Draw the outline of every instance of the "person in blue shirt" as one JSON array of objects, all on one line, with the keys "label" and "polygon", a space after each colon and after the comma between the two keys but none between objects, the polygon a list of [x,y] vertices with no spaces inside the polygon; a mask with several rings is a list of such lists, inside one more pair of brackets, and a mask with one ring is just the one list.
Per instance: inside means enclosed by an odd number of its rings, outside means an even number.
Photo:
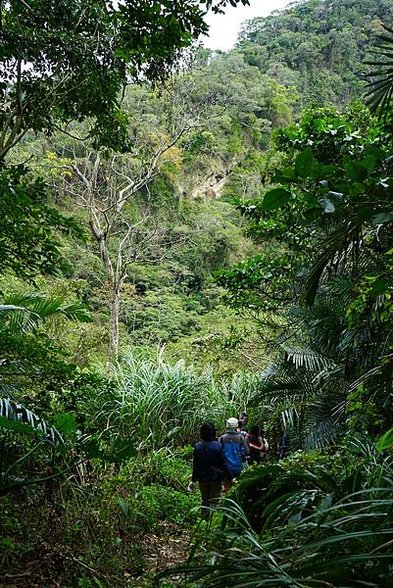
[{"label": "person in blue shirt", "polygon": [[231,486],[231,480],[239,476],[244,466],[244,462],[249,455],[249,450],[247,442],[242,433],[238,431],[238,419],[233,417],[228,419],[226,424],[227,428],[226,432],[220,436],[219,441],[223,448],[225,458],[228,465],[230,476],[225,482],[225,491],[228,492]]},{"label": "person in blue shirt", "polygon": [[200,432],[202,441],[197,442],[194,448],[193,459],[192,481],[191,488],[195,482],[199,483],[202,504],[201,513],[202,518],[208,518],[209,514],[208,508],[213,506],[218,503],[222,488],[222,482],[231,476],[224,455],[223,446],[217,441],[215,428],[213,424],[209,422],[205,422],[201,425]]}]

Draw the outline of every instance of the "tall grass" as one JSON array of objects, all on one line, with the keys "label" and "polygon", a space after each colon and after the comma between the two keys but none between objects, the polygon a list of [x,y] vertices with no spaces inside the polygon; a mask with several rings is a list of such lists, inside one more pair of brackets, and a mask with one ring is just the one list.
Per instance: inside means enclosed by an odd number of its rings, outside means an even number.
[{"label": "tall grass", "polygon": [[234,374],[232,378],[223,383],[223,388],[227,398],[235,410],[234,416],[239,413],[245,410],[248,411],[252,400],[255,395],[255,391],[257,390],[260,377],[260,373],[246,372],[239,372]]},{"label": "tall grass", "polygon": [[155,362],[128,355],[117,365],[113,367],[112,375],[116,382],[116,388],[110,397],[104,393],[98,396],[95,407],[90,407],[93,419],[100,422],[108,430],[134,440],[140,449],[157,449],[161,447],[173,447],[194,442],[199,434],[200,424],[206,420],[212,421],[220,431],[223,427],[227,418],[236,414],[236,410],[224,386],[220,385],[214,378],[212,371],[208,369],[201,372],[188,365],[182,360],[174,365],[167,364],[159,359]]}]

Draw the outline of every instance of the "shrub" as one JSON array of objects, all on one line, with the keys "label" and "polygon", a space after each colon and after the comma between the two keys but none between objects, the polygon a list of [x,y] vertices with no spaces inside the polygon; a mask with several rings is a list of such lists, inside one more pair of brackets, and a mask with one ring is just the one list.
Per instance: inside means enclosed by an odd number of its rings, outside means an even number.
[{"label": "shrub", "polygon": [[188,462],[182,457],[178,456],[167,448],[149,452],[145,455],[141,454],[136,458],[123,467],[123,473],[134,486],[136,482],[139,486],[144,485],[158,484],[163,486],[167,486],[179,491],[184,490],[188,484],[191,473],[191,465],[190,460],[192,453],[192,448],[188,447],[184,451],[185,454],[188,448]]},{"label": "shrub", "polygon": [[135,496],[135,506],[137,510],[138,517],[136,522],[147,530],[150,528],[154,528],[159,520],[166,520],[180,525],[194,522],[197,516],[199,504],[199,500],[197,496],[193,494],[186,494],[184,491],[180,492],[169,487],[156,484],[143,487]]},{"label": "shrub", "polygon": [[[181,570],[191,575],[191,580],[198,580],[198,585],[213,588],[229,588],[237,586],[267,586],[284,587],[303,586],[310,588],[324,585],[337,587],[366,585],[381,588],[390,586],[393,554],[390,548],[393,534],[391,523],[393,512],[393,462],[391,457],[377,456],[369,446],[341,448],[342,462],[347,462],[345,474],[340,476],[339,469],[332,467],[332,457],[319,459],[315,456],[301,467],[302,454],[288,466],[281,463],[254,469],[239,480],[239,490],[250,485],[253,476],[263,484],[263,497],[259,505],[261,512],[259,528],[251,524],[247,513],[236,501],[226,500],[220,510],[225,515],[226,527],[214,535],[210,549],[195,554],[192,563]],[[247,492],[243,492],[242,505],[247,506]]]}]

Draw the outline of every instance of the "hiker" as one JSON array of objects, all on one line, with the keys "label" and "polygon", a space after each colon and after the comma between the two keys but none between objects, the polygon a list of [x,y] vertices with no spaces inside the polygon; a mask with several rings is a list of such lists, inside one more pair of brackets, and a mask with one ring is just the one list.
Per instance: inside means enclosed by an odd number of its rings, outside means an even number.
[{"label": "hiker", "polygon": [[263,460],[264,460],[269,447],[263,431],[261,431],[259,427],[256,425],[251,427],[250,432],[248,436],[248,442],[250,453],[249,464],[251,465],[255,463],[259,464]]},{"label": "hiker", "polygon": [[269,443],[264,430],[262,429],[261,428],[260,433],[264,449],[261,454],[261,461],[266,461],[267,455],[269,451]]},{"label": "hiker", "polygon": [[239,417],[238,422],[238,430],[243,433],[248,433],[248,415],[246,412],[242,412]]},{"label": "hiker", "polygon": [[238,477],[244,466],[244,460],[248,458],[249,452],[247,442],[242,433],[237,430],[238,426],[238,419],[233,417],[228,419],[226,424],[227,428],[226,432],[220,436],[219,441],[223,448],[224,454],[230,474],[230,478],[226,479],[224,484],[225,492],[228,493],[234,478]]},{"label": "hiker", "polygon": [[[248,415],[246,412],[242,412],[239,417],[237,431],[238,431],[242,434],[246,441],[248,449],[249,451],[248,440]],[[243,460],[244,464],[247,465],[249,464],[249,456],[246,456]]]},{"label": "hiker", "polygon": [[202,518],[206,519],[210,516],[208,508],[213,506],[218,503],[222,488],[222,482],[231,476],[224,455],[223,446],[217,441],[215,428],[213,424],[209,422],[203,422],[200,429],[200,434],[202,441],[197,442],[194,448],[193,459],[192,482],[187,489],[192,490],[195,482],[198,481],[201,494],[201,499],[202,503],[201,514]]}]

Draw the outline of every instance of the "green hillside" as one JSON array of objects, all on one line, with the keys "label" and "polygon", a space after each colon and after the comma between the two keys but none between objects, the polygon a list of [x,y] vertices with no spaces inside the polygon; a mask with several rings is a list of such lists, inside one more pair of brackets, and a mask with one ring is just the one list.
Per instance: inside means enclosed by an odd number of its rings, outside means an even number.
[{"label": "green hillside", "polygon": [[287,9],[275,13],[265,18],[256,18],[245,23],[238,42],[238,47],[248,63],[256,66],[263,72],[285,85],[294,85],[299,93],[299,108],[312,104],[331,103],[340,107],[352,97],[360,97],[364,88],[363,76],[367,71],[364,61],[368,47],[375,45],[376,37],[382,30],[381,23],[390,24],[393,20],[393,3],[389,0],[334,0],[304,0],[289,4]]}]

